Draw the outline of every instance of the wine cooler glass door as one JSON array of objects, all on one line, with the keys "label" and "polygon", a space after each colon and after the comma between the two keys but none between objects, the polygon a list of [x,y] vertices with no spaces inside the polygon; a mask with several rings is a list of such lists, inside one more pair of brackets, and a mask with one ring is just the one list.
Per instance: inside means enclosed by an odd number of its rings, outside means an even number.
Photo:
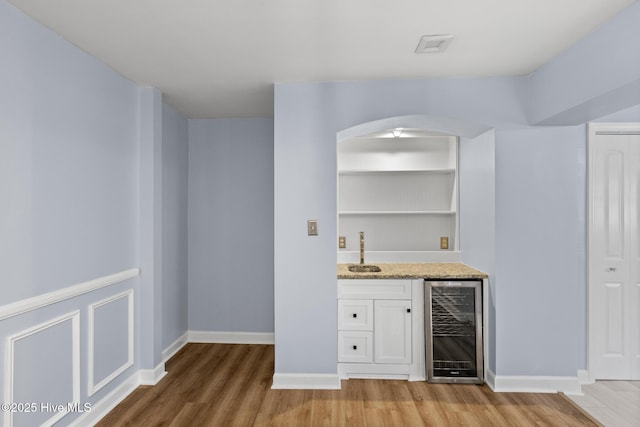
[{"label": "wine cooler glass door", "polygon": [[428,380],[434,382],[452,382],[483,383],[481,296],[481,282],[426,282],[426,295],[427,333],[427,372]]}]

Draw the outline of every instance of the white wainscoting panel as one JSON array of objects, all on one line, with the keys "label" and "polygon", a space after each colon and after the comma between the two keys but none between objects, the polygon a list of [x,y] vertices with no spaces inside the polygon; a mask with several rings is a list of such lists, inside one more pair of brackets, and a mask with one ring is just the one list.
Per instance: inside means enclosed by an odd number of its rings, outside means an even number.
[{"label": "white wainscoting panel", "polygon": [[[36,335],[51,328],[68,322],[71,329],[71,376],[70,380],[71,388],[70,393],[71,401],[64,403],[80,403],[80,311],[76,310],[24,330],[7,337],[6,341],[4,398],[5,402],[12,402],[17,403],[15,394],[16,380],[15,372],[16,358],[16,346],[20,341]],[[55,410],[51,411],[52,416],[41,423],[40,426],[51,426],[70,412],[66,409],[59,411]],[[13,413],[7,410],[4,414],[4,426],[12,427],[14,423]],[[47,351],[44,349],[36,355],[34,362],[38,364],[38,356],[48,358]],[[39,399],[30,399],[37,405],[45,404],[48,402],[36,401]],[[35,415],[45,412],[42,407],[38,406]],[[50,402],[57,405],[62,402]],[[64,363],[70,363],[66,359]]]},{"label": "white wainscoting panel", "polygon": [[[134,291],[131,289],[126,291],[94,303],[89,305],[88,310],[88,381],[88,394],[90,397],[134,364]],[[125,353],[124,362],[113,368],[112,372],[100,380],[96,383],[95,373],[96,365],[96,341],[116,338],[122,336],[127,336],[127,341],[126,348],[122,349]],[[111,336],[97,336],[96,329],[96,314],[99,310],[104,311],[112,304],[124,298],[127,300],[127,315],[126,324],[122,331],[111,331]],[[111,343],[117,346],[119,343]]]}]

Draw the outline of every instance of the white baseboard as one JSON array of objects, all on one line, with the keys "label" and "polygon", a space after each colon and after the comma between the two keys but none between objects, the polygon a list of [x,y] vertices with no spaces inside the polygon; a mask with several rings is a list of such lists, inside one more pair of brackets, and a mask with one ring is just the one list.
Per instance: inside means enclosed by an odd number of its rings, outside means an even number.
[{"label": "white baseboard", "polygon": [[570,395],[578,395],[582,394],[580,381],[577,375],[573,377],[569,376],[512,376],[496,375],[492,372],[488,370],[487,375],[486,382],[494,392],[517,392],[540,393],[554,393],[561,392]]},{"label": "white baseboard", "polygon": [[485,383],[490,389],[495,392],[496,391],[495,386],[495,376],[496,376],[494,372],[487,368],[485,372],[485,379],[484,377]]},{"label": "white baseboard", "polygon": [[188,342],[205,343],[218,343],[241,344],[275,344],[274,333],[235,332],[200,331],[188,331]]},{"label": "white baseboard", "polygon": [[79,427],[92,426],[97,423],[137,388],[140,384],[140,375],[136,372],[119,386],[91,406],[91,410],[86,412],[81,416],[69,424],[70,427]]},{"label": "white baseboard", "polygon": [[171,344],[163,351],[162,356],[163,363],[165,363],[179,351],[188,343],[188,332],[186,332]]},{"label": "white baseboard", "polygon": [[309,374],[287,373],[275,373],[273,377],[272,389],[341,389],[340,377],[336,374]]},{"label": "white baseboard", "polygon": [[153,369],[143,370],[138,370],[139,378],[139,385],[156,385],[166,374],[164,361],[157,366]]},{"label": "white baseboard", "polygon": [[583,385],[584,384],[592,384],[595,382],[591,377],[588,371],[586,370],[578,370],[578,374],[577,375],[579,384]]}]

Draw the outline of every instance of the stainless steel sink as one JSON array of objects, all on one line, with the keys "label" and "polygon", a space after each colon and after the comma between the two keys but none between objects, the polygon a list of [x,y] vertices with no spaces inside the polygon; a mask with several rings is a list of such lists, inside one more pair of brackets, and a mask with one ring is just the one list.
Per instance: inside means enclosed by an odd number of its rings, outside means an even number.
[{"label": "stainless steel sink", "polygon": [[379,266],[373,265],[357,264],[355,265],[350,265],[347,269],[351,272],[371,273],[369,272],[380,272],[381,268]]}]

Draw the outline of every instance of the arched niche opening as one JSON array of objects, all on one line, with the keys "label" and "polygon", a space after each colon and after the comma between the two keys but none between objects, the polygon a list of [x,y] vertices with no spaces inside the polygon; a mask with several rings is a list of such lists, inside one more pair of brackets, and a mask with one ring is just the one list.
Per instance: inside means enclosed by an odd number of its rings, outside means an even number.
[{"label": "arched niche opening", "polygon": [[[460,189],[460,177],[471,180],[476,179],[462,170],[469,162],[476,140],[493,150],[494,141],[493,130],[487,126],[454,119],[422,115],[409,115],[388,118],[360,124],[337,133],[338,209],[338,263],[356,263],[360,261],[360,232],[364,232],[365,261],[374,263],[393,262],[461,262],[464,244],[476,240],[471,231],[469,241],[461,240],[461,221],[463,231],[474,222],[471,206],[459,202],[478,182]],[[493,182],[480,183],[489,192],[493,191]],[[493,164],[481,166],[484,170],[493,168]]]}]

